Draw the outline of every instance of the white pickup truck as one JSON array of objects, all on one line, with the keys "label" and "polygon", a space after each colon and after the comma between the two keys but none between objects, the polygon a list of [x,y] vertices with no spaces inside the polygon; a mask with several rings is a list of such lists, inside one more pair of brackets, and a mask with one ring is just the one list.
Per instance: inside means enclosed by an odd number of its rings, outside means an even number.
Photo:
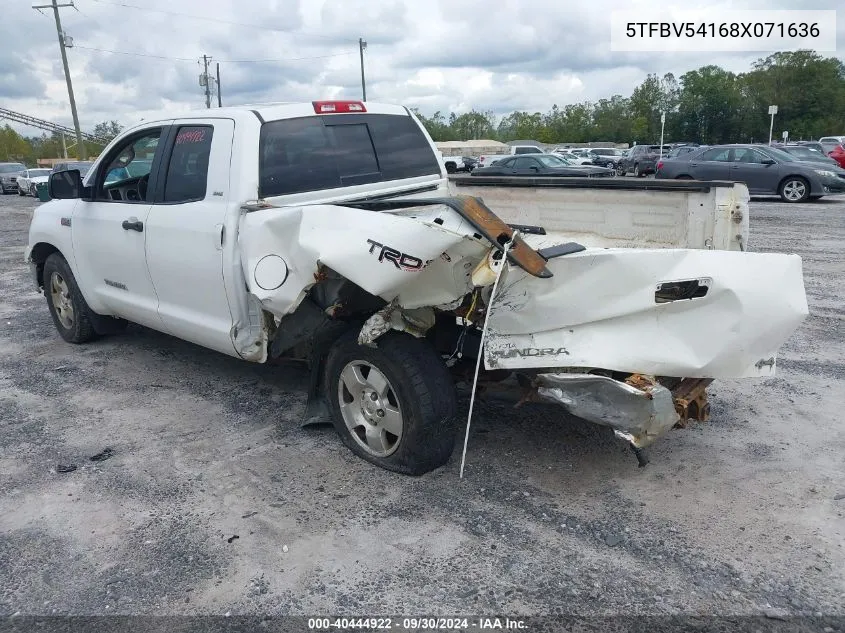
[{"label": "white pickup truck", "polygon": [[[586,248],[531,227],[510,227],[476,197],[452,197],[432,139],[408,109],[349,100],[205,110],[144,121],[115,138],[83,179],[75,169],[50,175],[51,201],[35,209],[25,255],[60,336],[70,343],[84,343],[134,322],[247,361],[262,363],[278,357],[307,360],[311,378],[306,420],[329,416],[346,445],[360,456],[386,469],[417,475],[446,463],[453,450],[457,427],[455,375],[471,375],[480,354],[485,382],[516,380],[525,398],[557,402],[581,417],[608,426],[639,451],[702,404],[704,386],[713,378],[772,376],[778,348],[808,314],[799,256],[688,248]],[[605,212],[627,217],[647,235],[655,215],[624,211],[628,194],[622,191]]]}]

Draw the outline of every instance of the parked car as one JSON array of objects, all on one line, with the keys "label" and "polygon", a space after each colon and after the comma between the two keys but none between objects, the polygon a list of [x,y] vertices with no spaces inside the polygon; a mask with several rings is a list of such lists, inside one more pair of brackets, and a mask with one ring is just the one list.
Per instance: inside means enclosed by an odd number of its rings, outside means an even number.
[{"label": "parked car", "polygon": [[834,147],[832,151],[828,153],[828,156],[837,162],[840,167],[845,168],[845,144],[839,144]]},{"label": "parked car", "polygon": [[76,169],[80,171],[80,175],[84,178],[87,173],[93,164],[93,161],[68,161],[64,162],[55,163],[51,169],[51,173]]},{"label": "parked car", "polygon": [[752,195],[778,195],[786,202],[800,202],[830,194],[845,193],[845,170],[833,166],[829,168],[815,163],[801,161],[788,153],[770,146],[750,145],[720,145],[671,159],[664,159],[658,162],[656,178],[664,179],[726,180],[745,183]]},{"label": "parked car", "polygon": [[497,162],[509,156],[527,154],[540,154],[544,153],[543,150],[538,147],[531,145],[513,145],[506,151],[500,154],[483,155],[479,157],[477,167],[488,167]]},{"label": "parked car", "polygon": [[621,150],[614,148],[590,148],[589,155],[593,165],[602,166],[616,170],[621,168],[620,164],[624,157]]},{"label": "parked car", "polygon": [[808,148],[813,149],[824,155],[828,154],[823,145],[817,141],[791,141],[786,144],[788,145],[799,146],[803,146]]},{"label": "parked car", "polygon": [[18,177],[26,171],[26,166],[21,163],[0,163],[0,190],[4,194],[18,192]]},{"label": "parked car", "polygon": [[470,172],[477,167],[479,162],[477,158],[473,157],[464,156],[462,158],[464,167],[464,171]]},{"label": "parked car", "polygon": [[593,165],[593,157],[588,152],[579,150],[567,149],[569,150],[555,150],[550,153],[563,158],[571,164],[578,165]]},{"label": "parked car", "polygon": [[606,177],[615,176],[615,170],[602,167],[572,165],[560,157],[553,154],[532,154],[512,157],[499,161],[491,167],[474,169],[472,173],[473,176],[541,176],[564,177]]},{"label": "parked car", "polygon": [[697,151],[703,147],[707,147],[696,144],[689,144],[685,145],[679,145],[674,147],[670,150],[666,156],[668,158],[674,158],[681,155]]},{"label": "parked car", "polygon": [[440,159],[447,173],[451,174],[463,170],[464,166],[462,157],[454,156],[443,156],[441,153]]},{"label": "parked car", "polygon": [[46,183],[51,172],[49,168],[26,169],[17,179],[18,193],[22,196],[31,195],[37,198],[37,184]]},{"label": "parked car", "polygon": [[[635,145],[623,159],[620,163],[621,175],[633,172],[634,176],[639,177],[655,173],[656,169],[656,165],[661,156],[661,145]],[[664,144],[664,150],[668,148]]]},{"label": "parked car", "polygon": [[825,153],[829,155],[837,146],[841,146],[845,145],[845,136],[828,136],[820,138],[818,142],[823,146]]},{"label": "parked car", "polygon": [[788,144],[784,145],[781,144],[772,146],[788,153],[800,161],[812,162],[839,167],[838,162],[824,153],[814,149],[806,145]]}]

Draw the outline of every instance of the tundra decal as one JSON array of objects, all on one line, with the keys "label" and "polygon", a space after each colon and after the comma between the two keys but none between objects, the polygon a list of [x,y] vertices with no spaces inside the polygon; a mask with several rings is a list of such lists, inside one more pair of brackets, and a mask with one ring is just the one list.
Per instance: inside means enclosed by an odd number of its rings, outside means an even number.
[{"label": "tundra decal", "polygon": [[367,243],[370,244],[369,253],[372,254],[378,249],[378,262],[391,261],[398,269],[409,271],[417,271],[422,269],[429,264],[431,260],[425,262],[421,259],[370,239],[366,239]]},{"label": "tundra decal", "polygon": [[563,346],[558,348],[537,348],[509,349],[498,354],[497,355],[504,358],[535,356],[548,356],[569,355],[569,352]]}]

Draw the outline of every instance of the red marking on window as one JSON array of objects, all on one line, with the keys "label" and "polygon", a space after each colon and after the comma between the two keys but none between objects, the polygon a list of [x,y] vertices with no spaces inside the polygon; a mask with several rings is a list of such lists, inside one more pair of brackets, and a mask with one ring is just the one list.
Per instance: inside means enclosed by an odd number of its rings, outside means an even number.
[{"label": "red marking on window", "polygon": [[191,130],[181,130],[177,136],[175,144],[178,145],[184,144],[199,143],[203,141],[205,137],[205,129],[197,129]]}]

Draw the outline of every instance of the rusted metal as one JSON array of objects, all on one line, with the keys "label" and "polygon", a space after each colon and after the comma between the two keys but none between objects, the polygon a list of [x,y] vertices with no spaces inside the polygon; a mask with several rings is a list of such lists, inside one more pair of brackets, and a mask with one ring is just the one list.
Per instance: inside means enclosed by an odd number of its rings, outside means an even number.
[{"label": "rusted metal", "polygon": [[690,420],[703,422],[709,420],[710,407],[707,397],[706,389],[713,380],[708,378],[685,378],[672,391],[675,408],[679,416],[676,426],[682,428],[686,427]]},{"label": "rusted metal", "polygon": [[649,399],[653,398],[651,391],[658,383],[655,378],[640,374],[633,374],[625,379],[625,383],[634,387],[645,393],[645,396]]},{"label": "rusted metal", "polygon": [[501,249],[506,241],[513,240],[508,252],[508,258],[531,275],[538,277],[551,277],[552,273],[547,269],[545,260],[518,236],[514,240],[514,230],[483,203],[480,198],[462,196],[458,198],[463,216],[495,246]]}]

